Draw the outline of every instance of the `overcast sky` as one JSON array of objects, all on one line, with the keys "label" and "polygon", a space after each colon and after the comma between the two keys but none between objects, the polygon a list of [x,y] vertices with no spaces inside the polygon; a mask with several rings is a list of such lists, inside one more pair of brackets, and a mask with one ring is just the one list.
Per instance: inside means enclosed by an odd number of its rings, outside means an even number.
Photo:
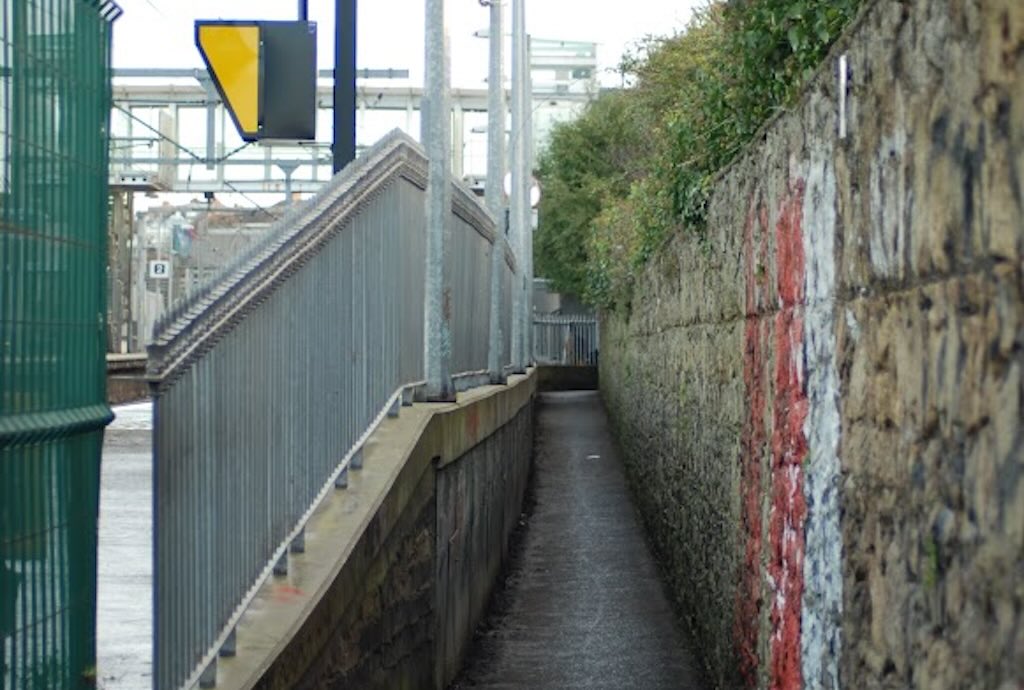
[{"label": "overcast sky", "polygon": [[[114,62],[117,67],[202,67],[202,63],[193,43],[193,22],[197,19],[291,19],[297,17],[297,0],[117,0],[126,12],[115,27]],[[693,9],[705,0],[630,0],[623,2],[584,0],[526,0],[527,31],[536,37],[599,42],[600,67],[613,70],[625,48],[646,35],[666,35],[683,28]],[[362,0],[358,6],[358,68],[390,68],[409,69],[414,83],[422,82],[424,0]],[[487,41],[471,37],[474,31],[487,27],[489,10],[476,0],[448,0],[446,4],[452,46],[453,86],[482,88],[487,69]],[[334,0],[310,0],[310,19],[319,23],[319,63],[325,69],[333,64]],[[618,83],[610,73],[601,79],[605,83]],[[506,28],[511,26],[510,10],[506,8]]]}]

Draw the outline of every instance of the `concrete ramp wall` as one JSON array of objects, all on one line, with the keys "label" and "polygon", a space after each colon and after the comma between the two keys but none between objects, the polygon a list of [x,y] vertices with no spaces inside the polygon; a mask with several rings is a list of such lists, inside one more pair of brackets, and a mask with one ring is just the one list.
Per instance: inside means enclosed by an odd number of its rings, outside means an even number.
[{"label": "concrete ramp wall", "polygon": [[537,376],[512,376],[508,386],[490,386],[463,393],[457,404],[419,404],[403,408],[399,419],[387,419],[366,445],[363,470],[350,472],[349,487],[332,495],[309,523],[305,553],[292,556],[288,576],[276,578],[264,588],[238,632],[238,656],[221,660],[217,687],[409,689],[444,688],[455,678],[506,556],[508,538],[519,517],[529,473],[533,442],[533,410]]}]

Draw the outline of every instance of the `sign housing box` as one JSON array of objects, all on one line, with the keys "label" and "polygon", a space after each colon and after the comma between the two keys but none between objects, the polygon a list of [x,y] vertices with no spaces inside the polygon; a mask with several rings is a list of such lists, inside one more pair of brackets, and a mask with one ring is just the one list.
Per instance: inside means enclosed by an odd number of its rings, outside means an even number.
[{"label": "sign housing box", "polygon": [[214,84],[243,140],[251,142],[268,139],[306,141],[316,139],[316,23],[300,21],[212,21],[200,20],[195,23],[195,40]]}]

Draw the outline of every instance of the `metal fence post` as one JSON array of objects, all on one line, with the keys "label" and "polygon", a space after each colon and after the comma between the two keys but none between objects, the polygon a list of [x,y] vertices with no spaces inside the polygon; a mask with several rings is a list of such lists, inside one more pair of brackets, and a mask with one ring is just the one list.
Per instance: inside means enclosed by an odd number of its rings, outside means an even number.
[{"label": "metal fence post", "polygon": [[428,156],[428,176],[426,201],[427,233],[424,338],[424,360],[427,384],[426,395],[429,400],[454,400],[455,393],[451,377],[451,291],[448,265],[451,205],[450,160],[451,117],[449,105],[449,81],[444,9],[444,0],[426,0],[425,77],[422,138]]},{"label": "metal fence post", "polygon": [[490,0],[489,50],[490,54],[488,85],[488,165],[485,190],[486,203],[497,223],[496,231],[497,237],[492,250],[488,369],[491,383],[502,384],[506,381],[502,359],[501,301],[506,225],[502,197],[502,187],[505,171],[505,147],[506,109],[503,70],[503,8],[500,0]]},{"label": "metal fence post", "polygon": [[512,63],[512,105],[511,176],[510,227],[517,256],[518,273],[513,289],[512,352],[512,370],[516,373],[523,373],[528,355],[525,351],[527,323],[526,319],[528,267],[526,257],[528,194],[529,187],[525,143],[527,121],[526,112],[527,107],[525,66],[527,62],[526,57],[524,0],[513,0]]},{"label": "metal fence post", "polygon": [[535,209],[533,208],[531,195],[533,183],[534,150],[533,131],[533,110],[531,60],[532,49],[530,36],[526,34],[524,38],[525,48],[522,58],[523,64],[524,119],[523,124],[525,129],[523,143],[525,164],[522,182],[523,188],[524,237],[523,245],[525,284],[524,326],[523,330],[524,342],[524,364],[528,366],[534,363],[533,340],[534,284],[533,242]]}]

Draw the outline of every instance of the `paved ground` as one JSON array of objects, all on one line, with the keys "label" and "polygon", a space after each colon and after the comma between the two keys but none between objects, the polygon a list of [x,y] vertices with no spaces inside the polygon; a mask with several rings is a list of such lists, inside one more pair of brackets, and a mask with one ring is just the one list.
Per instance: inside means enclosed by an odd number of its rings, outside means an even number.
[{"label": "paved ground", "polygon": [[152,629],[151,448],[152,406],[148,403],[114,407],[115,419],[106,431],[102,463],[99,533],[97,629],[97,669],[100,687],[104,690],[148,690],[152,685],[152,663],[151,640]]},{"label": "paved ground", "polygon": [[619,689],[704,688],[698,663],[683,643],[635,514],[598,393],[545,393],[538,418],[534,507],[500,607],[504,609],[491,629],[480,639],[456,688],[500,688]]}]

